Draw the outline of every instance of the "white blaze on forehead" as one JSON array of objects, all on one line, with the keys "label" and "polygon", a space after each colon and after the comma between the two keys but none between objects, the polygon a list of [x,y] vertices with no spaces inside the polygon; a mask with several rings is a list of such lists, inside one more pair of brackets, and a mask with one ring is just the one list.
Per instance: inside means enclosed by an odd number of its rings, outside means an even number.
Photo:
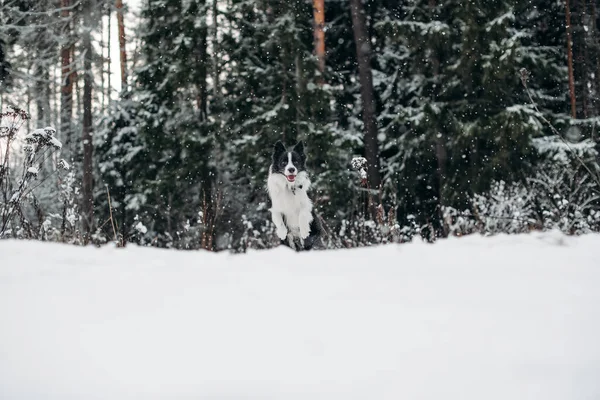
[{"label": "white blaze on forehead", "polygon": [[297,171],[297,169],[292,162],[292,153],[290,152],[288,152],[288,163],[285,168],[284,171],[287,176],[288,172],[288,169],[291,167],[295,168],[295,174]]}]

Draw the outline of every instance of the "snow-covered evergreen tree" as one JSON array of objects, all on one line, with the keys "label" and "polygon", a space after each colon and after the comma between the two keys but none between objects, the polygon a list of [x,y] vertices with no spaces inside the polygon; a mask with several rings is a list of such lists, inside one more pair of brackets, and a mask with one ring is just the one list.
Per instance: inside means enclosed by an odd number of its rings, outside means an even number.
[{"label": "snow-covered evergreen tree", "polygon": [[[445,206],[468,207],[471,194],[485,192],[493,180],[522,181],[531,173],[537,154],[532,138],[553,134],[541,119],[560,120],[565,98],[566,79],[558,42],[564,38],[557,34],[554,14],[540,9],[545,2],[454,2],[416,1],[380,10],[376,27],[382,38],[382,50],[378,52],[378,84],[382,107],[380,117],[390,154],[385,165],[387,178],[396,177],[402,212],[406,214],[421,214],[421,221],[436,220],[436,214]],[[535,71],[535,78],[530,80],[530,87],[541,110],[540,115],[531,104],[520,79],[521,68]]]},{"label": "snow-covered evergreen tree", "polygon": [[185,235],[187,222],[196,223],[198,213],[213,202],[214,169],[212,156],[213,130],[207,115],[206,71],[210,61],[206,56],[207,15],[204,1],[164,0],[152,0],[144,3],[142,11],[140,66],[134,71],[135,81],[131,93],[125,94],[115,111],[107,121],[103,139],[104,143],[100,168],[107,184],[114,188],[116,204],[120,209],[124,236],[130,234],[136,215],[149,229],[148,235],[158,240],[160,245],[180,246]]}]

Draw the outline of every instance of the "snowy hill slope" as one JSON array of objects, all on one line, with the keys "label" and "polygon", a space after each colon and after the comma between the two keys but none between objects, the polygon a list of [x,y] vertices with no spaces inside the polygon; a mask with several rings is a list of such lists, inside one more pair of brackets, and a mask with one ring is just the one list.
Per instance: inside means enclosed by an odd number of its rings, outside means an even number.
[{"label": "snowy hill slope", "polygon": [[433,245],[419,243],[362,249],[296,254],[284,248],[239,255],[173,251],[130,247],[124,250],[84,248],[36,242],[0,241],[0,399],[329,399],[499,399],[600,399],[600,235],[569,238],[553,233],[485,238],[475,236],[441,241]]}]

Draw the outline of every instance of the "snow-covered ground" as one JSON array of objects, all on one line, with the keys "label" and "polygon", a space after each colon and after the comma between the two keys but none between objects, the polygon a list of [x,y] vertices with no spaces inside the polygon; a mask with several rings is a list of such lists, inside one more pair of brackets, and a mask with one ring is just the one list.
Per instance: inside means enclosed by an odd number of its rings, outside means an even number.
[{"label": "snow-covered ground", "polygon": [[131,247],[94,249],[36,242],[0,241],[0,399],[108,399],[315,399],[332,400],[364,399],[585,400],[600,399],[600,234],[568,239],[556,233],[451,239],[431,245],[419,243],[362,249],[316,252],[296,254],[285,248],[239,255],[175,251]]}]

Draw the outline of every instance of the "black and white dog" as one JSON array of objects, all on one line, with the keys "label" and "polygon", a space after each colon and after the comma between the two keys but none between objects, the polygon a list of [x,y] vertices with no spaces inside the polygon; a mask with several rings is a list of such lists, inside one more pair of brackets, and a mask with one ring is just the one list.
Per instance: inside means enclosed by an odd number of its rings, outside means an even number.
[{"label": "black and white dog", "polygon": [[305,169],[306,157],[303,142],[298,143],[288,151],[280,140],[275,144],[267,184],[267,188],[271,203],[270,211],[272,216],[272,220],[276,228],[276,232],[282,243],[298,251],[311,249],[320,246],[321,227],[314,212],[312,202],[307,193],[311,183]]}]

